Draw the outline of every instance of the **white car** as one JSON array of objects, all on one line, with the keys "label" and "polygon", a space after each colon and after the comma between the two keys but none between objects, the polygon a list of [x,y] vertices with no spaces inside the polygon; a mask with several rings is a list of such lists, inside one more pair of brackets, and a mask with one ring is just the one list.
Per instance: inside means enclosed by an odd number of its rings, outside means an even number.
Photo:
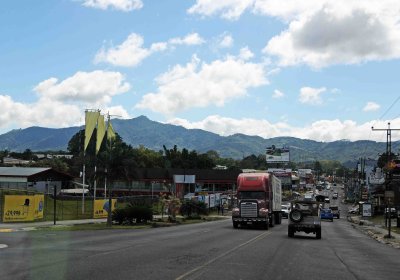
[{"label": "white car", "polygon": [[283,218],[287,218],[289,217],[290,209],[290,205],[283,205],[281,206],[282,216]]}]

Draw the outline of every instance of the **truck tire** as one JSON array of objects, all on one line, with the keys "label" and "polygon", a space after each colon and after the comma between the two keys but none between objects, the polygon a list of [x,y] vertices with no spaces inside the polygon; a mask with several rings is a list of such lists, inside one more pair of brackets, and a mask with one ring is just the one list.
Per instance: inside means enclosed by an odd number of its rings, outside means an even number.
[{"label": "truck tire", "polygon": [[270,227],[274,227],[275,225],[275,216],[273,213],[269,218],[269,225]]},{"label": "truck tire", "polygon": [[275,213],[274,217],[275,215],[275,224],[279,225],[280,224],[281,224],[282,219],[282,215],[279,211],[279,213]]},{"label": "truck tire", "polygon": [[294,210],[290,212],[289,217],[291,221],[296,223],[300,222],[303,218],[302,212],[300,210],[296,209],[294,209]]},{"label": "truck tire", "polygon": [[288,227],[288,237],[293,238],[294,236],[294,230],[290,227]]},{"label": "truck tire", "polygon": [[321,239],[321,228],[317,228],[316,235],[316,239]]},{"label": "truck tire", "polygon": [[263,228],[266,230],[269,230],[270,225],[270,221],[269,220],[267,221],[263,224]]},{"label": "truck tire", "polygon": [[233,222],[233,228],[236,228],[234,229],[238,228],[238,222]]}]

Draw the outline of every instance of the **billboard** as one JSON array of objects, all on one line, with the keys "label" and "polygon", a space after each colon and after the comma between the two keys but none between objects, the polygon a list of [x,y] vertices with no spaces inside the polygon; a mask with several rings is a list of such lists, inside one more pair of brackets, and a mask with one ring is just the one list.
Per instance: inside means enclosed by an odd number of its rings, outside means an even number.
[{"label": "billboard", "polygon": [[4,195],[3,222],[11,222],[32,221],[43,218],[44,202],[44,195]]},{"label": "billboard", "polygon": [[285,147],[279,148],[275,147],[275,145],[271,145],[273,146],[266,148],[266,162],[269,163],[280,163],[289,162],[290,159],[289,154],[289,148]]},{"label": "billboard", "polygon": [[[100,199],[94,201],[93,218],[107,218],[109,209],[109,200],[107,199]],[[115,209],[117,200],[116,199],[112,199],[112,206],[111,210],[113,211]]]}]

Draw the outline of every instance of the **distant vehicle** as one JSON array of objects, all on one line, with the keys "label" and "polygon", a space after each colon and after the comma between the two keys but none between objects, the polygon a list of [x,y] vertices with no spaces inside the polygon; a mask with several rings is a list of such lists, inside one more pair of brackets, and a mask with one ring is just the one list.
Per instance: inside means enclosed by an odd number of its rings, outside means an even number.
[{"label": "distant vehicle", "polygon": [[328,207],[332,210],[333,217],[337,217],[335,218],[340,219],[340,211],[338,207],[339,206],[330,206],[332,207]]},{"label": "distant vehicle", "polygon": [[238,202],[237,207],[232,209],[232,222],[234,228],[238,228],[238,225],[260,225],[267,229],[274,226],[276,224],[281,224],[282,212],[281,213],[282,199],[281,181],[271,173],[267,173],[240,173],[237,179],[237,196]]},{"label": "distant vehicle", "polygon": [[334,194],[333,192],[332,199],[338,199],[338,194],[336,191]]},{"label": "distant vehicle", "polygon": [[320,203],[314,200],[296,200],[291,203],[291,210],[289,215],[288,234],[289,237],[294,237],[295,232],[315,233],[316,235],[316,239],[321,239],[321,219],[319,213]]},{"label": "distant vehicle", "polygon": [[325,203],[329,204],[330,203],[330,199],[329,198],[325,198],[324,201]]},{"label": "distant vehicle", "polygon": [[281,210],[282,208],[282,217],[285,218],[289,218],[290,209],[290,205],[282,205]]},{"label": "distant vehicle", "polygon": [[348,210],[348,214],[358,214],[359,212],[359,207],[354,207]]},{"label": "distant vehicle", "polygon": [[329,220],[333,222],[333,214],[331,209],[327,208],[323,208],[322,210],[321,208],[320,214],[321,220]]},{"label": "distant vehicle", "polygon": [[333,183],[333,186],[336,186],[336,183]]}]

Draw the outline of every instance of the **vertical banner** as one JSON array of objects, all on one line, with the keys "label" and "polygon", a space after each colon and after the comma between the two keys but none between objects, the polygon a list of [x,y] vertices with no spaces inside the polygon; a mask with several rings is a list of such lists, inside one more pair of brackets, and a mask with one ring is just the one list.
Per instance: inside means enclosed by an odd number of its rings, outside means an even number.
[{"label": "vertical banner", "polygon": [[34,204],[35,204],[34,200],[34,196],[20,195],[4,195],[3,222],[9,222],[30,221],[34,221],[34,210],[35,212]]},{"label": "vertical banner", "polygon": [[[109,207],[109,203],[108,199],[102,199],[100,200],[96,200],[94,201],[93,218],[107,218],[108,214]],[[112,205],[111,210],[113,211],[116,207],[117,200],[116,199],[112,199]]]}]

